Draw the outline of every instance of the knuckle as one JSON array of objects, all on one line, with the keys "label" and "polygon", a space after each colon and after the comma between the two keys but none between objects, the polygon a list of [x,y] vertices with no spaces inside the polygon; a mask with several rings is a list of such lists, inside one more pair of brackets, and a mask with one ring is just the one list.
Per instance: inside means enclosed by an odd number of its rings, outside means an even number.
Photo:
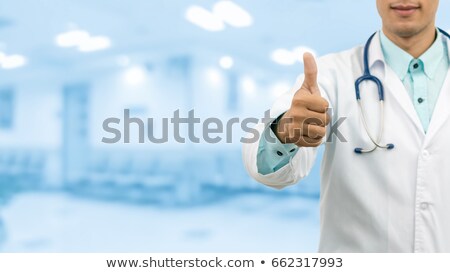
[{"label": "knuckle", "polygon": [[313,138],[313,139],[317,138],[321,138],[325,136],[326,132],[326,129],[324,127],[314,126],[310,131],[309,137]]},{"label": "knuckle", "polygon": [[304,127],[305,124],[307,124],[308,118],[306,115],[306,114],[303,113],[298,119],[296,122],[297,122],[300,127]]},{"label": "knuckle", "polygon": [[318,127],[318,133],[320,137],[324,137],[326,134],[326,128],[324,127]]},{"label": "knuckle", "polygon": [[300,107],[305,105],[305,101],[304,98],[300,97],[296,98],[294,98],[292,102],[292,105],[295,107]]},{"label": "knuckle", "polygon": [[318,125],[322,124],[322,120],[320,118],[313,116],[308,116],[305,120],[305,122],[311,125]]}]

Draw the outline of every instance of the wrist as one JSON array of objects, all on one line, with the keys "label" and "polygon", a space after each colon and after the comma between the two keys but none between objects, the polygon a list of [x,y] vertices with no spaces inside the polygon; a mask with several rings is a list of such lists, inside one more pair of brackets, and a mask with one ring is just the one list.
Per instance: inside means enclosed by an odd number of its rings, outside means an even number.
[{"label": "wrist", "polygon": [[282,122],[282,118],[284,117],[285,113],[284,113],[277,118],[277,119],[272,122],[270,126],[272,131],[281,143],[285,144],[286,143],[285,139],[286,140],[284,132],[285,130],[284,126],[280,126]]}]

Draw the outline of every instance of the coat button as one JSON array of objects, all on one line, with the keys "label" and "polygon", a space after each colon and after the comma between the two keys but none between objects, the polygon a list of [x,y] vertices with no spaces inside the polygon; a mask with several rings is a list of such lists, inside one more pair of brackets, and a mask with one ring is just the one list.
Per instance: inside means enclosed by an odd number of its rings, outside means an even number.
[{"label": "coat button", "polygon": [[427,150],[424,150],[422,153],[422,154],[425,159],[429,158],[430,154]]},{"label": "coat button", "polygon": [[423,202],[422,204],[421,202],[420,208],[423,210],[427,210],[429,206],[429,204],[425,202]]}]

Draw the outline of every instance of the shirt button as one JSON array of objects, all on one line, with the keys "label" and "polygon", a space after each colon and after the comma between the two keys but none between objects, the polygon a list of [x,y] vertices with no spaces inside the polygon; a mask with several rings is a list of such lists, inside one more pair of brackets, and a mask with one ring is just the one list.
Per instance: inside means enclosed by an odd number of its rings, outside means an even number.
[{"label": "shirt button", "polygon": [[419,66],[419,64],[415,63],[413,66],[414,69],[417,69]]},{"label": "shirt button", "polygon": [[429,204],[425,202],[423,202],[422,204],[421,202],[420,208],[423,210],[427,210],[429,206]]},{"label": "shirt button", "polygon": [[419,105],[420,104],[424,102],[424,99],[423,98],[419,98],[418,101]]},{"label": "shirt button", "polygon": [[283,153],[279,151],[277,151],[277,155],[279,156],[283,156]]}]

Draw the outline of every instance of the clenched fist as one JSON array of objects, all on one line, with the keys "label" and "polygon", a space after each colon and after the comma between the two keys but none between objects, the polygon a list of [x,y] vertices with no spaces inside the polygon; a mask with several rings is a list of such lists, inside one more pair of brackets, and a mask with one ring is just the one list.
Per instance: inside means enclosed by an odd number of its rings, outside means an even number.
[{"label": "clenched fist", "polygon": [[330,123],[330,118],[327,112],[329,105],[327,101],[321,96],[317,80],[317,66],[314,57],[309,53],[305,53],[303,57],[304,63],[304,72],[305,76],[303,84],[300,89],[296,92],[292,101],[290,109],[279,119],[278,123],[274,123],[272,126],[273,131],[282,143],[294,143],[300,147],[316,147],[320,145],[324,136],[326,135],[326,126]]}]

